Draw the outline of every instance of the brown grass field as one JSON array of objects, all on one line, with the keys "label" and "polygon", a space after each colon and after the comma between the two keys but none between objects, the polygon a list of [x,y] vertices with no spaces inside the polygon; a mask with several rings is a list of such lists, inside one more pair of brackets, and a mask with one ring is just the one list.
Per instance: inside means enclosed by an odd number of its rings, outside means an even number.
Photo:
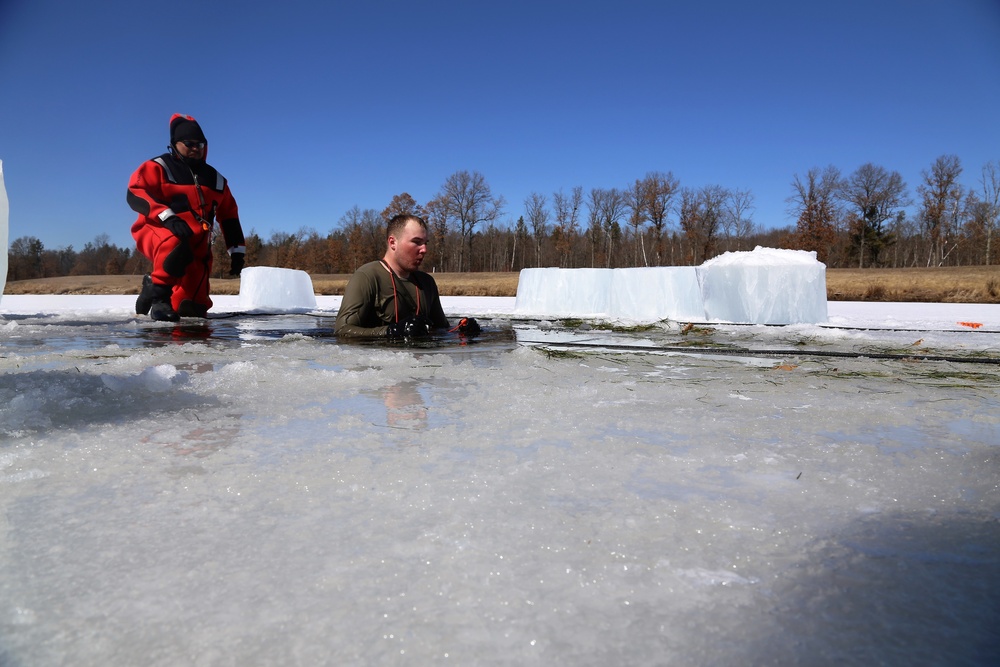
[{"label": "brown grass field", "polygon": [[[827,299],[834,301],[881,301],[967,303],[1000,303],[1000,266],[972,266],[966,267],[884,269],[827,269]],[[138,294],[141,280],[139,276],[72,276],[8,282],[4,294]],[[516,296],[518,273],[496,273],[438,273],[434,275],[442,296]],[[346,274],[320,275],[312,275],[315,292],[321,295],[341,295],[350,276]],[[239,279],[212,279],[212,294],[239,294]]]}]

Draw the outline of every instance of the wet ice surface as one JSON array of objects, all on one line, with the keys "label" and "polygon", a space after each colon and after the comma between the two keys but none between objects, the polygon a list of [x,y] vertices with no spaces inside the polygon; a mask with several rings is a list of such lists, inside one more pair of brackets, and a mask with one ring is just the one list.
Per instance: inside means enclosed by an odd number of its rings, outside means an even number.
[{"label": "wet ice surface", "polygon": [[[997,330],[870,331],[812,327],[679,326],[610,330],[588,324],[481,318],[488,335],[467,346],[452,338],[415,348],[346,344],[332,336],[332,317],[312,314],[223,318],[176,327],[110,313],[4,316],[0,329],[0,665],[631,664],[989,664],[1000,651],[1000,468],[997,456],[1000,374]],[[913,351],[970,360],[918,361],[906,354]],[[888,359],[813,354],[851,351],[888,354]]]}]

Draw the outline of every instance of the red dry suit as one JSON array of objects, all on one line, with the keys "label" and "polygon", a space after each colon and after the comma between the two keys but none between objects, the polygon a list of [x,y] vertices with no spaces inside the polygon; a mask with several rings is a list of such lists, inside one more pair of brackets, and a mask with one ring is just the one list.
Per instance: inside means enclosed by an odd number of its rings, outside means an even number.
[{"label": "red dry suit", "polygon": [[[128,187],[127,202],[140,215],[130,229],[139,251],[153,262],[152,283],[173,286],[171,304],[175,311],[186,298],[209,309],[213,305],[209,295],[209,277],[212,266],[211,242],[214,224],[217,220],[230,254],[245,253],[245,241],[238,215],[238,209],[225,178],[203,160],[187,160],[170,151],[143,163],[132,175]],[[163,225],[163,221],[174,215],[180,217],[192,229],[193,235],[183,242]]]}]

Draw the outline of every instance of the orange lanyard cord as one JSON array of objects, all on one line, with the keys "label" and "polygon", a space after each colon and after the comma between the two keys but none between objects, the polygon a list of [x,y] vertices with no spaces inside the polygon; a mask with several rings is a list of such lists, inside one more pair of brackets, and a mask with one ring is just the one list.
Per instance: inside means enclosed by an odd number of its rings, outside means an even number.
[{"label": "orange lanyard cord", "polygon": [[[398,295],[395,280],[395,274],[383,259],[380,262],[390,275],[393,291],[394,313],[394,321],[398,323],[399,322],[398,309]],[[414,283],[416,298],[416,315],[420,316],[420,288]]]}]

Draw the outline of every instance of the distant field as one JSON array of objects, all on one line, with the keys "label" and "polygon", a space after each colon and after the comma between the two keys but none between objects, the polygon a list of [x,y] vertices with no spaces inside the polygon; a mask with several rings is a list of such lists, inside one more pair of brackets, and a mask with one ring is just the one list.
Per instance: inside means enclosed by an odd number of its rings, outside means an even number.
[{"label": "distant field", "polygon": [[1000,266],[972,266],[960,267],[885,269],[827,269],[827,292],[829,300],[856,301],[878,301],[952,303],[1000,303]]},{"label": "distant field", "polygon": [[[829,300],[970,303],[1000,303],[1000,267],[973,266],[965,267],[888,269],[827,269],[827,294]],[[66,277],[7,282],[5,294],[138,294],[141,280],[140,276],[71,276]],[[437,273],[434,277],[443,296],[516,296],[518,273]],[[322,295],[341,295],[350,276],[346,274],[320,274],[312,276],[315,292]],[[213,294],[239,294],[239,279],[212,279]]]}]

